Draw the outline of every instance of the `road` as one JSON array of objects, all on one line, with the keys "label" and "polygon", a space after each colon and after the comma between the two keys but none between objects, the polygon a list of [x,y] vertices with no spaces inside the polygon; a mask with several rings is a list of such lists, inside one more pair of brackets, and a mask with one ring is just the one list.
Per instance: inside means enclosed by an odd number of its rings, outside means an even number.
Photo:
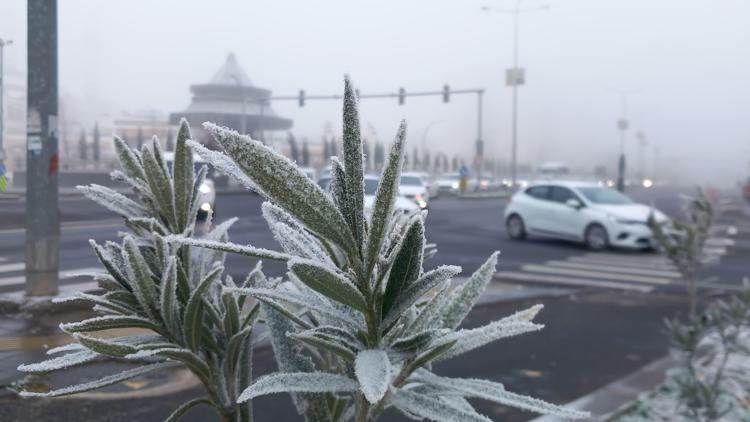
[{"label": "road", "polygon": [[[447,197],[432,201],[427,221],[427,240],[438,244],[438,252],[426,267],[444,264],[462,264],[465,275],[475,270],[495,250],[502,251],[495,285],[566,289],[567,293],[485,304],[471,313],[466,326],[480,325],[538,302],[546,306],[539,319],[547,328],[541,332],[505,340],[435,368],[439,373],[452,376],[489,378],[502,382],[511,390],[529,394],[558,403],[567,403],[664,356],[668,349],[662,321],[686,309],[684,287],[662,257],[654,254],[620,251],[592,254],[579,244],[538,238],[520,242],[508,240],[502,222],[505,199],[462,199]],[[202,393],[194,387],[167,394],[105,400],[88,398],[22,401],[12,393],[0,394],[0,420],[99,420],[104,413],[109,421],[161,420],[181,402]],[[61,267],[63,273],[98,266],[86,239],[112,240],[123,226],[108,212],[80,197],[61,198],[64,225],[61,237]],[[4,200],[0,205],[0,294],[21,290],[24,241],[22,200]],[[217,199],[218,221],[237,215],[239,220],[230,232],[233,241],[268,248],[277,247],[260,214],[261,197],[251,194],[222,194]],[[735,245],[716,246],[718,260],[707,267],[703,275],[730,290],[749,274],[750,223],[731,212],[718,222],[724,226],[736,225],[740,231],[729,240]],[[3,330],[25,322],[13,318],[0,320],[0,379],[15,379],[17,363],[42,360],[44,351],[41,347],[3,351]],[[260,420],[297,421],[288,396],[274,396],[256,401],[256,414]],[[640,202],[651,203],[674,217],[680,209],[679,189],[661,188],[631,193]],[[496,420],[526,421],[534,415],[477,401],[478,409]],[[57,321],[52,317],[31,322],[27,331],[36,339],[57,338]],[[233,276],[241,277],[255,264],[253,259],[230,256],[226,265]],[[275,370],[270,349],[262,348],[256,354],[254,366],[257,375]],[[271,275],[282,275],[284,266],[266,261],[264,270]],[[210,413],[200,409],[186,419],[190,421],[213,420]],[[62,284],[79,286],[86,281],[67,277]],[[383,420],[398,421],[405,420],[392,412]],[[130,387],[120,385],[119,390],[141,389],[137,383]],[[727,234],[719,230],[716,240],[727,240]],[[89,371],[72,377],[89,377]]]}]

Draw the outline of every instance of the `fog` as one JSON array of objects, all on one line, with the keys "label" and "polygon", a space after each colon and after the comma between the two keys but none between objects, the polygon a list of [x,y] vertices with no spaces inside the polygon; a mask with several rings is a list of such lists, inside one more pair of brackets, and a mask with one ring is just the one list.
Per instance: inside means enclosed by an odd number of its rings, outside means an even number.
[{"label": "fog", "polygon": [[[481,11],[481,6],[512,7],[514,2],[495,0],[330,1],[318,2],[284,0],[248,1],[213,0],[125,1],[59,0],[59,62],[60,92],[98,113],[152,109],[167,113],[184,109],[190,102],[189,84],[207,82],[232,51],[255,85],[273,90],[274,95],[296,95],[301,88],[309,95],[342,93],[344,74],[349,74],[362,93],[439,90],[447,83],[454,89],[484,88],[484,125],[485,155],[509,162],[511,138],[511,89],[505,85],[505,69],[512,66],[512,17],[508,14]],[[659,175],[681,182],[730,186],[750,174],[750,3],[742,0],[621,0],[526,1],[526,6],[550,5],[549,9],[522,14],[520,28],[520,65],[526,68],[526,85],[519,89],[519,162],[535,165],[548,160],[562,161],[590,173],[596,164],[608,165],[610,175],[615,171],[619,138],[616,122],[622,113],[620,91],[628,90],[627,115],[631,126],[626,139],[631,169],[636,165],[636,131],[643,131],[648,141],[647,168],[656,167]],[[434,148],[470,158],[476,136],[476,97],[455,95],[447,105],[440,97],[408,98],[402,107],[393,99],[362,100],[361,111],[365,134],[371,125],[382,140],[391,140],[402,117],[409,121],[411,145],[420,145],[426,126],[440,120],[423,139]],[[328,121],[338,133],[341,127],[339,101],[310,101],[301,109],[295,101],[272,103],[277,113],[294,120],[293,134],[318,141]],[[0,37],[16,41],[4,54],[7,72],[25,71],[25,0],[3,0],[0,6]]]}]

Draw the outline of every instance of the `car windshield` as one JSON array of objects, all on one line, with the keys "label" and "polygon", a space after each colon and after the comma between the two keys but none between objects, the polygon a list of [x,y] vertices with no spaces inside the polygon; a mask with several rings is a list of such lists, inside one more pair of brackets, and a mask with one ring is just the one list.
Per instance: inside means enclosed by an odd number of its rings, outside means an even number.
[{"label": "car windshield", "polygon": [[420,177],[412,176],[402,176],[400,182],[401,185],[408,186],[420,186],[424,183]]},{"label": "car windshield", "polygon": [[460,179],[460,176],[458,175],[446,175],[441,177],[442,180],[452,181],[456,181]]},{"label": "car windshield", "polygon": [[378,185],[380,180],[376,179],[365,179],[365,188],[364,186],[365,195],[374,196],[377,190]]},{"label": "car windshield", "polygon": [[634,203],[631,199],[624,195],[613,189],[601,187],[579,187],[576,189],[584,195],[586,199],[596,204],[613,205],[624,205]]}]

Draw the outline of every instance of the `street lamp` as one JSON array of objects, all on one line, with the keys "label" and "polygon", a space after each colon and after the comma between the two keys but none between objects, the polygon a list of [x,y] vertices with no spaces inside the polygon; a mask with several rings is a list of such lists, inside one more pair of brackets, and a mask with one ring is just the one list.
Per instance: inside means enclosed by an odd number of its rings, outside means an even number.
[{"label": "street lamp", "polygon": [[518,63],[519,49],[519,32],[520,14],[523,13],[550,9],[548,5],[544,5],[527,8],[521,8],[521,0],[516,0],[513,9],[496,8],[488,6],[482,6],[482,11],[512,14],[513,18],[513,31],[514,35],[513,48],[513,67],[506,70],[506,85],[512,86],[512,144],[511,173],[512,185],[515,186],[517,182],[517,123],[518,117],[517,109],[518,98],[517,87],[525,83],[525,69],[519,67]]},{"label": "street lamp", "polygon": [[636,93],[640,90],[613,90],[620,95],[621,105],[621,118],[617,120],[617,126],[621,133],[620,136],[618,171],[617,190],[624,193],[625,187],[626,158],[625,156],[625,136],[629,126],[629,122],[627,119],[627,101],[628,95]]},{"label": "street lamp", "polygon": [[4,126],[4,109],[3,105],[4,101],[4,80],[3,61],[4,47],[12,44],[14,40],[5,40],[0,37],[0,166],[2,168],[5,157],[4,146],[3,142]]}]

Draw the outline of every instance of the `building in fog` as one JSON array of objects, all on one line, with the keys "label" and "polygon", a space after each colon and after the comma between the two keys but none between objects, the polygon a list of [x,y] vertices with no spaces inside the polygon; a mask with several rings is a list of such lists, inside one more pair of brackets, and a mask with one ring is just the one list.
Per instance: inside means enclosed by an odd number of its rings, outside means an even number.
[{"label": "building in fog", "polygon": [[190,122],[193,133],[193,137],[205,144],[213,144],[213,139],[202,130],[202,123],[208,121],[246,133],[251,134],[253,138],[262,140],[270,138],[267,132],[278,131],[285,131],[291,128],[292,120],[278,116],[272,108],[268,99],[271,95],[271,91],[254,85],[242,68],[238,64],[234,54],[230,54],[225,62],[208,83],[191,85],[192,99],[190,105],[183,111],[171,113],[169,121],[173,125],[178,125],[181,118],[185,117]]}]

